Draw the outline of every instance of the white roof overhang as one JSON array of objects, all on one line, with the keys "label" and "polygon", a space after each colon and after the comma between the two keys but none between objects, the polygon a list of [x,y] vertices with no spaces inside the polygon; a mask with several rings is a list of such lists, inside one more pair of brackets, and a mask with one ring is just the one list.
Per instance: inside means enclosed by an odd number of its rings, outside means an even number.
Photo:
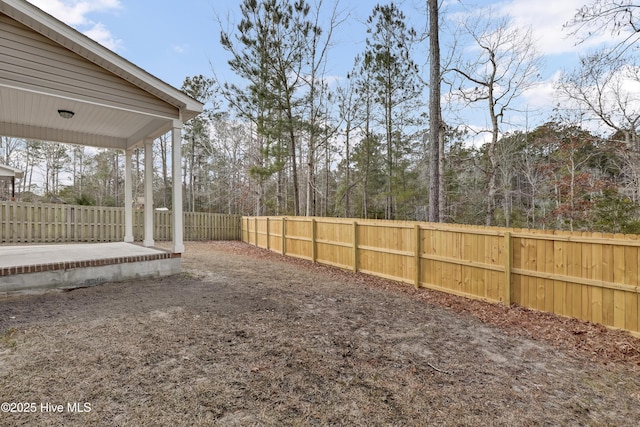
[{"label": "white roof overhang", "polygon": [[[106,71],[123,88],[131,87],[131,102],[123,102],[115,96],[110,96],[106,88],[96,88],[96,93],[103,91],[102,96],[93,96],[91,91],[80,93],[66,90],[65,78],[73,79],[77,69],[70,66],[68,77],[57,77],[46,85],[39,84],[36,73],[47,73],[47,68],[30,70],[30,75],[21,79],[14,77],[27,67],[16,59],[16,64],[11,64],[10,60],[0,61],[0,135],[48,141],[66,142],[83,145],[126,150],[132,148],[147,138],[155,138],[169,131],[176,120],[184,122],[197,116],[203,109],[203,104],[157,78],[24,0],[0,0],[0,13],[24,26],[91,64],[94,70]],[[76,113],[71,119],[64,119],[57,111],[62,109]]]},{"label": "white roof overhang", "polygon": [[14,168],[7,165],[0,164],[0,179],[7,178],[21,178],[23,177],[23,173],[24,172],[19,169]]}]

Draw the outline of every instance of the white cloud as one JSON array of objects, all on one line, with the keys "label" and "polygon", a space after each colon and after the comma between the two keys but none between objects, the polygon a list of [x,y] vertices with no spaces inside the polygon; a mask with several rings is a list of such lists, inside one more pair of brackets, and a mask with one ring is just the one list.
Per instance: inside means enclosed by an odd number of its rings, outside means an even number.
[{"label": "white cloud", "polygon": [[101,13],[113,11],[121,8],[120,0],[27,0],[32,4],[78,30],[109,49],[115,50],[121,46],[122,41],[113,36],[109,30],[100,22],[94,21],[88,17],[93,13]]},{"label": "white cloud", "polygon": [[569,36],[570,30],[562,27],[573,18],[577,10],[585,4],[585,0],[542,1],[520,0],[513,0],[497,5],[497,10],[500,14],[511,17],[515,25],[520,27],[531,26],[534,33],[534,37],[537,41],[536,45],[541,54],[552,54],[575,53],[583,52],[606,42],[611,42],[615,39],[609,33],[594,36],[584,43],[576,46],[577,39]]},{"label": "white cloud", "polygon": [[172,44],[171,47],[171,49],[174,53],[181,54],[188,52],[190,46],[188,45],[190,44]]},{"label": "white cloud", "polygon": [[550,78],[535,85],[524,92],[523,95],[526,105],[532,110],[548,108],[556,103],[556,85],[562,74],[561,70],[557,70]]},{"label": "white cloud", "polygon": [[101,23],[96,23],[93,27],[87,30],[83,31],[83,34],[96,41],[111,50],[118,50],[122,43],[122,41],[113,37],[109,30]]}]

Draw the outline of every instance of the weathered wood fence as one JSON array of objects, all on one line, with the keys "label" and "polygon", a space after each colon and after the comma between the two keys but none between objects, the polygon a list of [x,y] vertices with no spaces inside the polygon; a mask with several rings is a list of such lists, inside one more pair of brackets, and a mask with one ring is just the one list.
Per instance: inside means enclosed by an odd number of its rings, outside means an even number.
[{"label": "weathered wood fence", "polygon": [[598,233],[576,233],[423,223],[304,217],[242,217],[242,238],[245,242],[291,256],[459,295],[508,304],[513,303],[530,308],[576,318],[630,331],[637,334],[640,330],[638,307],[640,303],[640,242],[635,235],[617,235]]},{"label": "weathered wood fence", "polygon": [[[8,202],[0,202],[0,243],[10,244],[17,243],[104,242],[122,241],[124,237],[124,208],[64,205],[56,204],[39,204]],[[189,241],[216,240],[240,240],[240,215],[184,212],[184,240]],[[172,240],[171,211],[154,211],[154,239],[158,241],[168,241]],[[134,211],[133,226],[135,241],[142,241],[144,234],[143,211]]]}]

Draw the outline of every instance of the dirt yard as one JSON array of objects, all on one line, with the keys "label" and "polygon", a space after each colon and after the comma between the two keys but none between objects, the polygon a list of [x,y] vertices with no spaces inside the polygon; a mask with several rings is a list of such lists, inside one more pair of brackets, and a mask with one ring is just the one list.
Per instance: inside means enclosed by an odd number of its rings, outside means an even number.
[{"label": "dirt yard", "polygon": [[590,324],[531,311],[468,300],[282,257],[238,242],[189,243],[183,258],[184,273],[174,277],[111,284],[65,292],[0,298],[0,385],[1,425],[110,426],[264,426],[341,425],[350,426],[500,425],[509,426],[552,425],[637,426],[640,419],[640,340]]}]

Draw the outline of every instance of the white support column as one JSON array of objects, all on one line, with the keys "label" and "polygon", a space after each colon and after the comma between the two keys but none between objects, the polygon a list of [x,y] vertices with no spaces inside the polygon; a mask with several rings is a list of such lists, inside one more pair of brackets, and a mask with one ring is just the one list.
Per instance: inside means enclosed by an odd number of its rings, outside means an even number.
[{"label": "white support column", "polygon": [[183,123],[179,120],[174,120],[171,133],[172,139],[172,212],[172,225],[173,239],[172,252],[177,253],[184,253],[183,230],[183,208],[182,185],[182,166],[181,143],[181,134]]},{"label": "white support column", "polygon": [[132,200],[133,196],[132,187],[132,150],[125,150],[125,193],[124,197],[125,223],[125,231],[124,242],[130,243],[134,242],[133,227],[133,213]]},{"label": "white support column", "polygon": [[153,139],[144,139],[144,146],[145,171],[144,186],[144,238],[143,245],[146,247],[153,247],[155,243],[153,234],[154,230],[153,205],[153,155],[152,151],[153,147]]}]

